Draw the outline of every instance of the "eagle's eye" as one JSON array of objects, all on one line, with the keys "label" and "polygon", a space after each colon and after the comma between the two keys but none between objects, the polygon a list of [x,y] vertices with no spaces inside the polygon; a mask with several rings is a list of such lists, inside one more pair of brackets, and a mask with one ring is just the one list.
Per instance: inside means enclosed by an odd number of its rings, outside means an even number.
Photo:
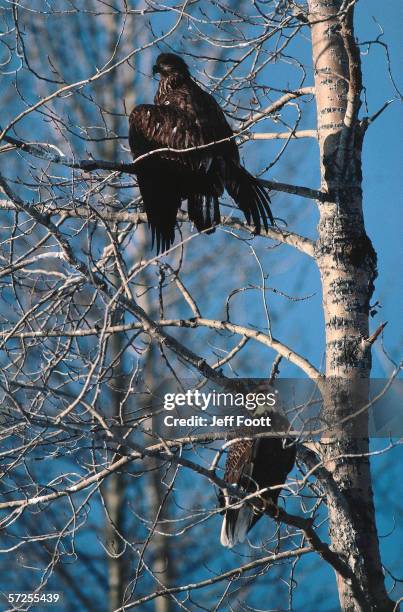
[{"label": "eagle's eye", "polygon": [[162,75],[167,74],[172,70],[172,66],[168,65],[170,64],[158,63],[153,66],[153,73],[154,75],[158,73]]},{"label": "eagle's eye", "polygon": [[164,64],[156,64],[153,68],[153,74],[160,73],[158,74],[164,75],[168,74],[170,72],[170,68],[168,65]]}]

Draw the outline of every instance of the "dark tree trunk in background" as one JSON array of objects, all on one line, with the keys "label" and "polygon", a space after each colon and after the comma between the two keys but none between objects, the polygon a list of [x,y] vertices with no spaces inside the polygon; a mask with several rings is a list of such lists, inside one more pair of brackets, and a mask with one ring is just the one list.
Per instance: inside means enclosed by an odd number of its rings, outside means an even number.
[{"label": "dark tree trunk in background", "polygon": [[[326,375],[330,388],[325,409],[327,419],[338,425],[341,419],[367,403],[371,360],[368,323],[369,303],[372,296],[376,274],[376,254],[365,230],[362,206],[361,154],[364,131],[358,119],[362,86],[359,50],[355,42],[353,27],[353,7],[346,14],[341,0],[309,0],[321,166],[322,188],[330,193],[329,201],[319,204],[320,215],[316,256],[322,280],[324,313],[326,328]],[[368,610],[386,611],[393,607],[386,593],[378,544],[369,460],[365,455],[368,451],[367,414],[360,419],[358,437],[356,422],[354,429],[347,423],[341,426],[337,438],[323,440],[320,446],[320,453],[344,498],[345,508],[328,495],[329,527],[332,548],[346,560],[357,577],[368,602]],[[338,576],[337,580],[341,609],[351,612],[362,609],[355,599],[350,585]],[[358,457],[338,459],[338,457],[352,454]]]},{"label": "dark tree trunk in background", "polygon": [[[125,494],[125,475],[118,471],[110,474],[103,489],[104,498],[108,513],[105,527],[108,552],[108,576],[109,594],[108,611],[112,612],[121,607],[124,601],[127,576],[130,572],[128,551],[119,534],[123,534],[124,530],[123,519],[125,512],[124,506]],[[127,407],[124,401],[125,392],[124,383],[124,366],[122,353],[125,342],[123,334],[114,334],[108,339],[109,357],[110,363],[113,364],[113,375],[110,381],[109,397],[110,407],[110,417],[118,427],[117,432],[124,424]],[[110,112],[116,105],[124,85],[115,70],[111,74],[107,89],[103,87],[99,94],[106,109]],[[120,24],[118,14],[104,14],[105,29],[108,35],[109,54],[113,57],[114,47],[119,35]],[[101,153],[109,159],[116,159],[120,155],[116,140],[109,140],[103,145]],[[119,117],[115,114],[106,117],[110,133],[116,135],[119,131]],[[122,282],[116,262],[109,276],[111,284],[119,288]],[[111,318],[114,325],[121,324],[123,319],[123,310],[114,304]],[[118,224],[113,229],[115,239],[118,244]],[[118,453],[114,459],[119,458]]]}]

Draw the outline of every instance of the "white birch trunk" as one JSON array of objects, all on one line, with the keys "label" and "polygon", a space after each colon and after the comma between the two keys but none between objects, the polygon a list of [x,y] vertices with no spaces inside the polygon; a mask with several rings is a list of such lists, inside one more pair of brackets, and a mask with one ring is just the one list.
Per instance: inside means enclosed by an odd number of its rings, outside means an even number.
[{"label": "white birch trunk", "polygon": [[[318,203],[320,215],[316,256],[322,281],[324,315],[326,327],[326,377],[331,383],[331,392],[325,406],[326,416],[336,423],[368,400],[368,382],[371,366],[370,344],[364,342],[368,337],[368,323],[369,305],[376,276],[376,255],[365,231],[362,204],[361,150],[364,133],[357,118],[360,105],[361,81],[360,57],[353,30],[353,7],[346,13],[340,13],[346,3],[341,0],[308,0],[311,26],[321,170],[322,189],[330,193],[329,202]],[[321,454],[344,499],[347,512],[343,512],[332,496],[328,494],[329,530],[332,548],[345,559],[357,577],[367,601],[367,610],[387,611],[393,608],[385,589],[377,535],[369,461],[364,454],[368,452],[367,419],[365,414],[360,422],[360,437],[355,436],[347,424],[341,428],[338,440],[324,440],[321,445]],[[341,609],[350,612],[363,609],[357,601],[349,584],[338,575],[337,579]],[[333,459],[346,454],[359,454],[357,458]]]}]

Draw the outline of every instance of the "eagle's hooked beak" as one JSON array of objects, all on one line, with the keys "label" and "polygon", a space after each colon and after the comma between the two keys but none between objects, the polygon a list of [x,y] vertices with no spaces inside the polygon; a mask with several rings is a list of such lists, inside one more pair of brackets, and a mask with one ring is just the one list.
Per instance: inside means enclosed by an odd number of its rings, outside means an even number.
[{"label": "eagle's hooked beak", "polygon": [[159,71],[158,66],[156,65],[154,65],[152,70],[153,74],[154,75],[158,73]]}]

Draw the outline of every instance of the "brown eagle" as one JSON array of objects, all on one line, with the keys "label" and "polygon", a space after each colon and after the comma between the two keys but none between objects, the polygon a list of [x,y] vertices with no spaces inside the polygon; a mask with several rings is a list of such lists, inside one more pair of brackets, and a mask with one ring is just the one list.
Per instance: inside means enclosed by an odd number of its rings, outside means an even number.
[{"label": "brown eagle", "polygon": [[[224,480],[229,484],[237,485],[247,494],[268,487],[285,484],[288,473],[293,469],[296,453],[295,446],[288,440],[280,438],[271,437],[269,438],[245,439],[234,442],[229,448],[225,468]],[[229,495],[226,490],[220,492],[219,499],[224,515],[220,540],[222,545],[231,548],[236,544],[244,541],[246,535],[264,513],[265,504],[270,503],[276,506],[281,489],[276,488],[244,502]]]},{"label": "brown eagle", "polygon": [[262,225],[267,229],[269,220],[273,225],[273,217],[269,206],[270,198],[258,181],[241,165],[238,148],[233,138],[233,132],[226,119],[222,110],[213,97],[198,86],[191,76],[187,64],[180,56],[170,53],[163,53],[158,56],[152,73],[160,75],[160,81],[153,105],[143,104],[135,107],[129,116],[129,143],[134,159],[159,149],[171,150],[147,155],[137,162],[134,167],[152,235],[152,247],[156,240],[157,252],[168,249],[174,241],[177,213],[183,200],[187,200],[189,218],[199,231],[207,230],[214,231],[214,226],[220,222],[219,198],[226,190],[244,214],[248,223],[253,223],[256,233],[260,233]]}]

